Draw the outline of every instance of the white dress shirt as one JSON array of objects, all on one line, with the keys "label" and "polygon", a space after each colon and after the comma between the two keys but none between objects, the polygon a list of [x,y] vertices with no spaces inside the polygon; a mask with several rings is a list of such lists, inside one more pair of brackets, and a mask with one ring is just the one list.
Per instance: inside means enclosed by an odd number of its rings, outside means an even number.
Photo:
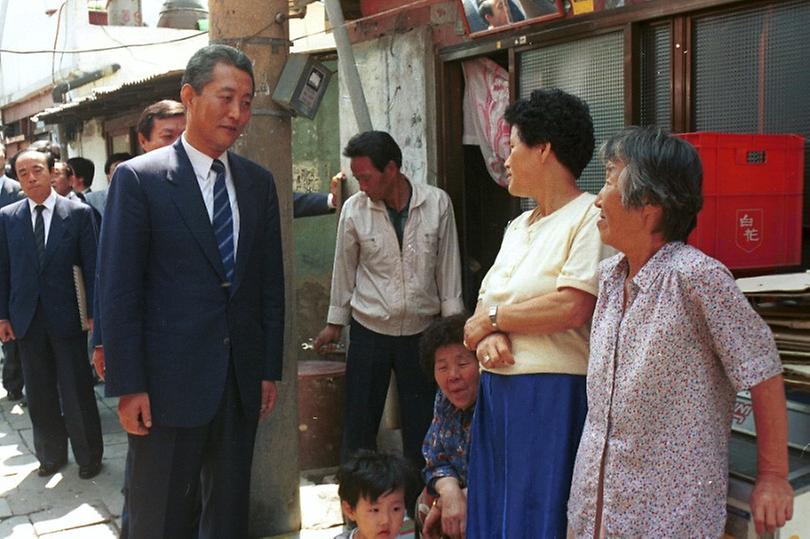
[{"label": "white dress shirt", "polygon": [[[209,217],[209,221],[213,221],[214,189],[216,174],[211,169],[214,159],[198,150],[189,144],[184,133],[182,134],[181,141],[192,165]],[[236,262],[236,258],[240,226],[239,208],[233,178],[230,170],[227,152],[225,152],[218,157],[225,167],[225,181],[232,211],[233,227],[234,263]]]},{"label": "white dress shirt", "polygon": [[[44,224],[45,243],[46,247],[48,238],[50,226],[56,201],[58,195],[52,188],[50,194],[41,204],[46,207],[42,212]],[[28,201],[32,223],[32,227],[36,227],[37,212],[35,208],[39,205],[29,198]]]}]

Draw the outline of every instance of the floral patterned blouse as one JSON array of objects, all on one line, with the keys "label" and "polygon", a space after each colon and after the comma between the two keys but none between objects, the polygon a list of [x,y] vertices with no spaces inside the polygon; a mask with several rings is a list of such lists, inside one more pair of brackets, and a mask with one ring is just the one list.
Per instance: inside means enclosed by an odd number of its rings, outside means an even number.
[{"label": "floral patterned blouse", "polygon": [[568,507],[569,524],[576,537],[593,537],[600,473],[604,474],[602,525],[606,537],[721,537],[725,526],[728,467],[728,444],[735,394],[781,373],[781,365],[770,330],[749,305],[725,266],[683,242],[673,242],[662,247],[629,282],[626,308],[623,304],[628,262],[622,253],[603,262],[600,267],[600,290],[593,318],[587,386],[589,409],[576,461]]},{"label": "floral patterned blouse", "polygon": [[429,493],[433,496],[437,495],[433,487],[437,479],[448,476],[457,478],[462,488],[466,487],[467,468],[470,443],[471,423],[475,406],[465,410],[461,410],[452,405],[441,391],[437,390],[434,405],[434,414],[432,422],[423,442],[422,451],[426,464],[422,474]]}]

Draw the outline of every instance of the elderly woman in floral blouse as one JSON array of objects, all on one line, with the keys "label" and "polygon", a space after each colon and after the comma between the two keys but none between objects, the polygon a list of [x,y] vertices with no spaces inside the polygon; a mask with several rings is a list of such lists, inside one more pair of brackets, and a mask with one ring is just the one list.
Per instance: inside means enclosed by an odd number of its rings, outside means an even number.
[{"label": "elderly woman in floral blouse", "polygon": [[439,388],[436,394],[433,420],[425,438],[422,451],[426,462],[423,478],[427,487],[420,499],[417,513],[422,524],[422,535],[427,538],[449,537],[453,539],[464,537],[466,513],[466,486],[468,453],[470,442],[470,428],[479,385],[478,361],[473,353],[465,348],[462,343],[464,326],[467,316],[462,314],[438,319],[425,331],[420,341],[420,359],[423,370],[430,376],[434,377]]},{"label": "elderly woman in floral blouse", "polygon": [[600,264],[599,293],[592,324],[587,384],[588,412],[577,457],[568,508],[570,535],[578,537],[722,537],[726,518],[728,443],[735,392],[750,388],[757,430],[758,475],[750,503],[758,533],[771,532],[792,517],[792,491],[787,479],[786,407],[780,361],[770,331],[745,300],[726,267],[685,243],[702,205],[702,170],[698,154],[689,144],[656,128],[630,127],[607,140],[600,152],[606,168],[606,181],[594,204],[601,211],[597,224],[602,241],[621,252]]}]

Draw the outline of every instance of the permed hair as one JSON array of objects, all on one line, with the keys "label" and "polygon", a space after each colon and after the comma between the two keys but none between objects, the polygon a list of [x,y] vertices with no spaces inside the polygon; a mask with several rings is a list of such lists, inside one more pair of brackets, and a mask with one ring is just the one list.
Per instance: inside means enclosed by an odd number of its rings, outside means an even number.
[{"label": "permed hair", "polygon": [[343,154],[347,158],[368,157],[374,166],[378,171],[382,172],[389,162],[394,162],[397,168],[401,168],[402,162],[402,153],[400,148],[388,132],[381,131],[367,131],[356,135],[351,138],[344,149]]},{"label": "permed hair", "polygon": [[624,178],[619,184],[623,205],[628,208],[638,208],[648,204],[658,206],[662,209],[662,217],[659,230],[667,241],[685,241],[697,223],[697,216],[703,205],[702,188],[703,171],[699,155],[692,145],[656,126],[643,127],[631,126],[620,131],[607,140],[598,151],[602,163],[619,160],[625,165]]},{"label": "permed hair", "polygon": [[419,359],[420,366],[425,374],[432,380],[434,376],[435,354],[437,350],[443,346],[463,343],[463,332],[465,323],[469,316],[464,313],[438,318],[433,321],[429,327],[425,330],[420,338],[419,349],[420,352]]},{"label": "permed hair", "polygon": [[593,156],[595,144],[593,125],[588,105],[578,97],[558,89],[539,89],[532,92],[529,98],[520,99],[507,108],[504,117],[511,126],[517,126],[519,139],[528,146],[532,147],[549,142],[558,161],[570,171],[574,178],[578,178]]},{"label": "permed hair", "polygon": [[337,478],[339,485],[338,493],[341,501],[345,501],[354,509],[362,497],[373,503],[382,495],[402,489],[406,491],[410,488],[414,480],[414,472],[409,463],[401,456],[361,449],[341,466],[337,474]]}]

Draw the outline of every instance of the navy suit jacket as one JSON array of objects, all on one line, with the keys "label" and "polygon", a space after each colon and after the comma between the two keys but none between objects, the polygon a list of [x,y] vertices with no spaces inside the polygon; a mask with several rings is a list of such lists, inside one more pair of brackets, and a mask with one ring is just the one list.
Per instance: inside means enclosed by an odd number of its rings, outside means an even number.
[{"label": "navy suit jacket", "polygon": [[0,208],[13,203],[25,197],[25,195],[21,190],[20,183],[2,174],[0,174]]},{"label": "navy suit jacket", "polygon": [[261,403],[261,380],[280,380],[282,368],[282,344],[284,321],[284,289],[278,201],[272,175],[257,164],[229,152],[228,157],[239,207],[240,227],[233,284],[227,283],[215,237],[191,163],[179,139],[174,144],[131,159],[117,167],[109,192],[101,240],[100,285],[99,297],[106,363],[106,392],[108,396],[148,392],[153,420],[158,425],[173,427],[194,427],[208,423],[217,411],[224,389],[230,359],[233,364],[243,410],[249,416],[258,415]]},{"label": "navy suit jacket", "polygon": [[328,202],[328,194],[322,193],[307,193],[295,192],[293,200],[293,217],[296,218],[314,216],[318,216],[331,213],[335,210],[329,207]]},{"label": "navy suit jacket", "polygon": [[44,260],[41,267],[37,254],[29,205],[26,199],[0,209],[0,319],[9,319],[17,338],[25,337],[36,309],[38,300],[41,300],[49,329],[54,335],[67,338],[81,335],[82,331],[78,309],[73,273],[74,264],[82,268],[89,307],[93,301],[96,254],[96,232],[91,208],[81,202],[69,200],[57,195],[47,240]]}]

